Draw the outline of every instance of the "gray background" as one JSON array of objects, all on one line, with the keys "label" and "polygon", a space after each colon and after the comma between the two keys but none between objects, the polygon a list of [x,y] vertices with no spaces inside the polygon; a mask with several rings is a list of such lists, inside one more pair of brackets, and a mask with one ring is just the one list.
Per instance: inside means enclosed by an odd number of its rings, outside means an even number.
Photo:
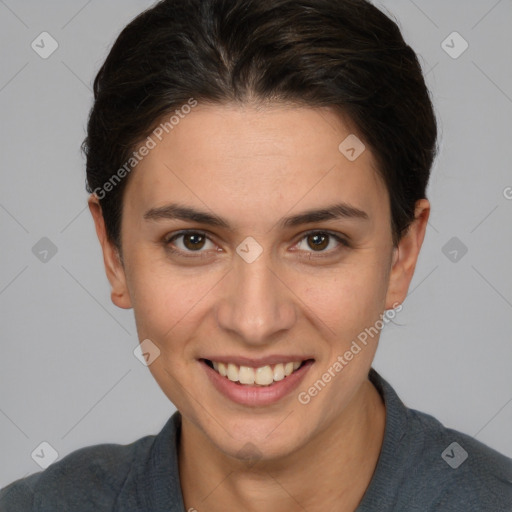
[{"label": "gray background", "polygon": [[[153,2],[139,0],[85,1],[0,0],[0,45],[2,53],[0,77],[1,153],[0,224],[1,228],[0,275],[1,350],[0,375],[0,486],[41,469],[30,455],[45,440],[63,457],[79,447],[105,442],[128,443],[144,435],[158,432],[174,409],[147,370],[132,354],[138,342],[131,311],[119,310],[111,302],[100,251],[86,205],[84,162],[79,150],[92,98],[90,83],[122,26]],[[512,153],[512,1],[392,0],[377,3],[398,18],[406,39],[419,54],[434,98],[441,131],[441,152],[434,169],[428,195],[434,209],[410,293],[395,324],[385,328],[374,366],[389,380],[407,405],[432,414],[448,426],[471,435],[512,457],[512,345],[509,340],[512,329],[512,199]],[[60,46],[48,59],[42,59],[30,46],[43,30],[49,32]],[[455,60],[440,45],[455,30],[469,43],[469,48]],[[57,254],[44,254],[46,236],[57,247]],[[447,40],[454,52],[461,48],[459,40]]]}]

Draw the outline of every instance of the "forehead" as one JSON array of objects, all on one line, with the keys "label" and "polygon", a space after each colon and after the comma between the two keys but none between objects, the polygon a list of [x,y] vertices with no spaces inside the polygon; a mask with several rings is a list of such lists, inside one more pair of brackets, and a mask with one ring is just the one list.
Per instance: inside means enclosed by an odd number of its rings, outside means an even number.
[{"label": "forehead", "polygon": [[170,128],[158,132],[160,136],[150,135],[156,144],[137,165],[130,178],[126,192],[130,208],[157,207],[177,198],[186,203],[222,209],[228,215],[240,215],[240,206],[247,212],[259,213],[288,211],[299,202],[302,208],[316,207],[320,204],[347,201],[358,207],[378,209],[386,190],[377,172],[374,158],[369,148],[364,146],[350,121],[329,109],[278,105],[259,107],[244,105],[199,105]]}]

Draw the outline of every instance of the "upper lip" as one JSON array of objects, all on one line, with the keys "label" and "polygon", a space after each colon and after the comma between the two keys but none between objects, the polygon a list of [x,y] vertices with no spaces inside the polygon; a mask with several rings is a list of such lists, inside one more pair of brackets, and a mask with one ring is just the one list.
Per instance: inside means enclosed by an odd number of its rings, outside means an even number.
[{"label": "upper lip", "polygon": [[310,356],[298,355],[281,355],[277,354],[256,358],[252,358],[241,356],[209,356],[201,358],[209,360],[213,362],[220,362],[228,364],[231,363],[240,366],[247,366],[255,368],[282,363],[295,362],[301,362],[314,358]]}]

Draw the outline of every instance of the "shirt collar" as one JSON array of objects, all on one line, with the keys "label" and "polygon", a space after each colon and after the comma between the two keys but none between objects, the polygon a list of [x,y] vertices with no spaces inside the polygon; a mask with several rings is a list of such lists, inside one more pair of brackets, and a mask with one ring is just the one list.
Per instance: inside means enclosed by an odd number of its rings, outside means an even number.
[{"label": "shirt collar", "polygon": [[[118,501],[116,509],[120,511],[133,509],[150,510],[156,512],[182,512],[185,508],[179,479],[178,446],[181,429],[181,415],[177,410],[170,418],[157,436],[147,436],[152,439],[150,450],[143,461],[133,468],[128,476]],[[401,459],[407,455],[400,452],[398,448],[407,430],[407,409],[389,383],[380,376],[377,371],[371,368],[368,377],[382,397],[386,408],[385,430],[383,443],[375,471],[361,503],[356,511],[360,512],[371,510],[377,496],[389,496],[388,479],[398,468],[407,466]],[[135,489],[135,493],[129,491]]]}]

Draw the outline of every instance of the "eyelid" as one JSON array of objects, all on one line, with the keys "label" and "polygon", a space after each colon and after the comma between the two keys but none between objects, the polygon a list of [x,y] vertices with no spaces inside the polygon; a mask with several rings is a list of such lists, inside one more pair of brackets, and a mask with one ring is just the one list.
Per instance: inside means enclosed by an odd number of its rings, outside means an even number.
[{"label": "eyelid", "polygon": [[164,241],[165,243],[169,243],[180,236],[188,235],[193,234],[197,234],[205,237],[212,241],[210,237],[212,236],[209,232],[197,229],[184,229],[186,230],[181,230],[177,232],[174,232],[164,237]]},{"label": "eyelid", "polygon": [[[294,246],[298,245],[303,239],[311,235],[318,234],[323,234],[327,235],[335,240],[340,245],[345,248],[351,247],[349,241],[347,237],[340,233],[324,229],[312,229],[297,236],[297,241]],[[340,251],[340,247],[326,251],[305,251],[310,259],[312,254],[316,257],[328,257]],[[298,250],[296,252],[304,252]]]},{"label": "eyelid", "polygon": [[165,248],[172,253],[186,257],[205,257],[211,250],[206,251],[202,250],[194,251],[185,251],[172,247],[172,242],[176,239],[180,237],[188,235],[195,234],[205,237],[209,241],[217,246],[216,241],[212,240],[212,236],[209,232],[197,229],[186,229],[171,234],[164,237],[163,242]]},{"label": "eyelid", "polygon": [[304,232],[297,236],[299,241],[308,236],[314,234],[326,234],[334,238],[342,243],[349,243],[347,236],[339,232],[332,231],[328,229],[315,228]]},{"label": "eyelid", "polygon": [[[211,242],[217,245],[212,238],[212,234],[207,231],[196,229],[181,230],[165,237],[163,241],[165,246],[170,252],[187,257],[206,257],[211,250],[205,251],[201,250],[195,251],[184,251],[180,249],[173,248],[171,242],[177,238],[192,234],[197,234],[204,237]],[[298,235],[294,247],[299,244],[302,240],[311,235],[318,234],[324,234],[330,236],[344,248],[351,247],[347,237],[340,233],[318,228],[309,230]],[[293,252],[307,253],[307,258],[311,258],[311,255],[315,255],[315,257],[328,257],[339,252],[340,247],[326,251],[309,251],[297,250]]]}]

